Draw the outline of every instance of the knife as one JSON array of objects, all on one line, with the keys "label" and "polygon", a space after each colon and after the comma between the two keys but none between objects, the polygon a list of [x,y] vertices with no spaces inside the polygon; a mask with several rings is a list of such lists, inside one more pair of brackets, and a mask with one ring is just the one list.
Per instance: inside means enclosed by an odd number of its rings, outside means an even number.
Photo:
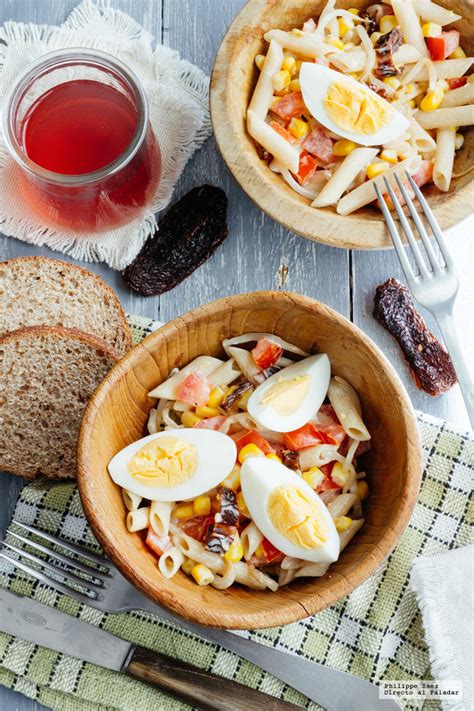
[{"label": "knife", "polygon": [[123,672],[134,678],[159,688],[205,711],[255,711],[261,709],[272,711],[294,711],[300,707],[190,665],[157,652],[134,645],[86,622],[24,596],[0,588],[0,631],[44,647],[117,672]]}]

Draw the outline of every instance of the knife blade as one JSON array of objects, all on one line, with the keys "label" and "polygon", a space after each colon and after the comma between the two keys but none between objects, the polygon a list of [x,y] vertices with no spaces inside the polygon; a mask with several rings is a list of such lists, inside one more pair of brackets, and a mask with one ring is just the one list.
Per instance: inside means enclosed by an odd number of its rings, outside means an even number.
[{"label": "knife blade", "polygon": [[300,708],[292,704],[190,665],[157,652],[134,645],[86,622],[24,596],[0,588],[0,630],[21,639],[117,672],[123,672],[135,678],[159,688],[191,704],[207,711],[254,711],[260,707],[270,711],[294,711]]}]

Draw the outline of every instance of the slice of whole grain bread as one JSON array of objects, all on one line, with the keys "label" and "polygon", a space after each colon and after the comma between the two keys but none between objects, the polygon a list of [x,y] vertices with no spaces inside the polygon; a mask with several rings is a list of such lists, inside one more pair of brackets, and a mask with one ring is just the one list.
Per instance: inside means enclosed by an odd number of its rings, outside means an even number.
[{"label": "slice of whole grain bread", "polygon": [[0,336],[7,332],[32,325],[48,325],[56,327],[75,328],[103,339],[122,356],[132,345],[131,332],[122,307],[113,290],[92,272],[81,267],[65,262],[40,256],[15,258],[0,264]]},{"label": "slice of whole grain bread", "polygon": [[0,471],[6,471],[32,479],[42,475],[54,478],[74,477],[76,468],[76,446],[81,419],[88,400],[105,375],[121,356],[103,340],[77,330],[45,326],[33,326],[6,333],[0,340]]}]

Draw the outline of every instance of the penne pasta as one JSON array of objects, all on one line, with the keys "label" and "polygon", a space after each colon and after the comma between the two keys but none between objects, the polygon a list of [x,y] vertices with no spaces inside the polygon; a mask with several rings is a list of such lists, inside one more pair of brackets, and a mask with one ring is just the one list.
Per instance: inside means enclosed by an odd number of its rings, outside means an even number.
[{"label": "penne pasta", "polygon": [[322,444],[308,447],[301,449],[299,458],[301,469],[304,471],[313,467],[320,467],[336,459],[337,455],[338,445],[330,444]]},{"label": "penne pasta", "polygon": [[143,508],[134,509],[129,511],[126,517],[126,527],[129,532],[135,532],[149,528],[150,511],[150,507],[141,507]]},{"label": "penne pasta", "polygon": [[412,0],[413,7],[419,16],[425,21],[433,22],[443,26],[454,22],[460,19],[462,17],[452,11],[438,5],[430,0]]},{"label": "penne pasta", "polygon": [[[460,77],[464,75],[470,68],[474,60],[471,56],[466,58],[454,59],[449,59],[442,61],[436,61],[430,62],[437,79],[446,79]],[[421,68],[417,76],[417,81],[428,81],[430,78],[430,71],[427,64]],[[411,70],[406,70],[402,76],[405,76]]]},{"label": "penne pasta", "polygon": [[448,108],[462,106],[474,103],[474,82],[470,78],[467,84],[451,91],[447,92],[439,108]]},{"label": "penne pasta", "polygon": [[242,374],[237,365],[235,359],[230,358],[209,374],[209,379],[213,386],[228,386]]},{"label": "penne pasta", "polygon": [[284,138],[270,127],[266,122],[249,109],[247,113],[247,127],[249,134],[284,166],[296,174],[299,168],[299,151]]},{"label": "penne pasta", "polygon": [[352,493],[346,493],[342,494],[329,503],[327,507],[333,519],[346,515],[350,510],[354,504],[357,499],[357,495]]},{"label": "penne pasta", "polygon": [[396,17],[397,21],[400,26],[401,32],[405,42],[413,46],[420,52],[421,56],[428,56],[428,51],[425,43],[417,13],[414,7],[409,0],[392,0],[392,8]]},{"label": "penne pasta", "polygon": [[374,201],[375,195],[374,184],[380,184],[383,189],[384,187],[383,177],[393,177],[394,173],[401,172],[403,176],[405,169],[411,175],[417,172],[421,163],[421,157],[414,155],[386,170],[380,175],[365,182],[340,199],[337,205],[337,213],[343,215],[347,215],[364,206]]},{"label": "penne pasta", "polygon": [[455,139],[456,133],[454,127],[438,129],[436,139],[437,146],[433,170],[433,181],[437,188],[445,192],[449,190],[451,180],[455,151]]},{"label": "penne pasta", "polygon": [[428,130],[432,129],[456,127],[461,126],[465,126],[474,124],[474,105],[468,105],[449,108],[440,108],[430,112],[416,111],[415,118],[421,127]]},{"label": "penne pasta", "polygon": [[273,40],[270,43],[268,51],[263,65],[250,103],[249,108],[257,116],[263,119],[266,117],[273,98],[273,77],[281,68],[284,57],[282,46]]},{"label": "penne pasta", "polygon": [[394,64],[398,66],[410,64],[414,64],[422,58],[422,53],[414,45],[404,43],[394,54],[393,57]]},{"label": "penne pasta", "polygon": [[262,542],[263,536],[253,521],[241,532],[241,541],[243,548],[245,560],[249,560],[254,554],[256,550]]},{"label": "penne pasta", "polygon": [[411,141],[418,152],[422,154],[433,153],[436,149],[436,143],[430,134],[423,128],[422,128],[414,116],[409,116],[411,136]]},{"label": "penne pasta", "polygon": [[137,510],[142,500],[142,497],[132,492],[122,488],[122,497],[125,505],[128,511],[132,511]]},{"label": "penne pasta", "polygon": [[331,378],[328,390],[328,397],[333,408],[342,426],[347,434],[354,440],[363,441],[370,439],[370,435],[361,417],[361,408],[359,398],[350,384],[341,377]]},{"label": "penne pasta", "polygon": [[263,38],[268,42],[274,41],[283,47],[304,57],[308,57],[313,59],[317,57],[321,57],[334,52],[334,47],[326,43],[314,33],[307,33],[295,34],[291,32],[285,32],[281,30],[276,29],[268,31]]},{"label": "penne pasta", "polygon": [[221,590],[227,589],[229,587],[234,583],[236,575],[235,570],[234,564],[228,561],[225,561],[224,572],[222,576],[214,572],[214,578],[211,584],[214,588]]},{"label": "penne pasta", "polygon": [[163,576],[168,579],[172,578],[177,573],[184,561],[185,557],[181,550],[176,546],[172,546],[160,556],[158,563],[158,567]]},{"label": "penne pasta", "polygon": [[341,196],[348,188],[360,171],[364,169],[377,154],[377,149],[361,147],[353,150],[344,160],[313,202],[312,207],[321,207],[336,204]]},{"label": "penne pasta", "polygon": [[150,525],[154,532],[160,537],[164,537],[168,535],[171,512],[175,504],[173,502],[151,501],[150,510]]}]

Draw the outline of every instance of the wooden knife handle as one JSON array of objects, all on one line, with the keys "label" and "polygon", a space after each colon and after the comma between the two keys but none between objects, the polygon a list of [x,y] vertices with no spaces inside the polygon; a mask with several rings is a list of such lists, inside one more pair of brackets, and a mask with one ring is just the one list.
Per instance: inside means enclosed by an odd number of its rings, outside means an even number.
[{"label": "wooden knife handle", "polygon": [[188,664],[145,648],[136,647],[128,664],[124,671],[132,677],[157,687],[205,711],[256,711],[260,709],[267,711],[289,711],[301,708],[294,705]]}]

